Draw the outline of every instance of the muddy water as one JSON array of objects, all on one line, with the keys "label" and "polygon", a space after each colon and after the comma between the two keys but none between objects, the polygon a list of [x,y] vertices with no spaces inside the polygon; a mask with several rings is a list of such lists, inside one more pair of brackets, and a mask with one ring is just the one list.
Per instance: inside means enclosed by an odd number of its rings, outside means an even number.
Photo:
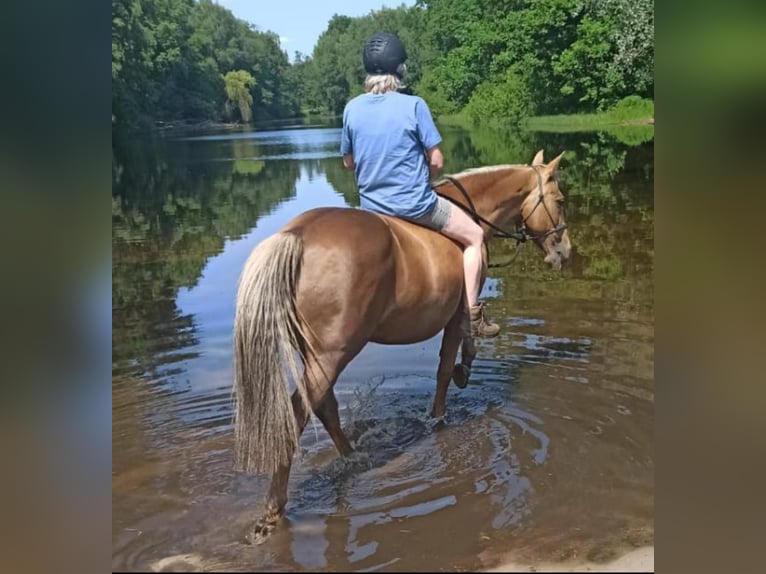
[{"label": "muddy water", "polygon": [[498,163],[528,163],[539,147],[551,156],[569,150],[561,169],[574,253],[571,266],[557,275],[545,269],[539,255],[527,246],[516,253],[512,243],[493,243],[492,258],[499,263],[516,257],[511,265],[493,270],[484,292],[491,316],[504,327],[500,337],[480,343],[470,386],[463,390],[449,388],[447,424],[437,425],[427,417],[433,396],[440,337],[409,346],[370,345],[344,370],[336,387],[343,424],[357,451],[350,460],[340,460],[321,425],[307,427],[291,479],[286,519],[266,543],[256,547],[241,544],[242,534],[259,511],[268,483],[263,479],[232,471],[232,327],[237,276],[252,248],[298,213],[319,205],[359,205],[352,178],[340,167],[338,127],[298,126],[233,132],[115,145],[113,176],[113,568],[119,570],[275,570],[336,571],[472,570],[490,567],[511,556],[515,561],[608,560],[632,547],[653,543],[653,142],[644,134],[515,134],[443,129],[448,171]]}]

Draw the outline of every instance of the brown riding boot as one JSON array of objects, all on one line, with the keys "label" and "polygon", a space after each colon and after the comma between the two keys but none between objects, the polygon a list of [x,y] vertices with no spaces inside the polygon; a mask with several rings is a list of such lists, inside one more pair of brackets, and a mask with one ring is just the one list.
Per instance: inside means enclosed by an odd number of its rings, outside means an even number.
[{"label": "brown riding boot", "polygon": [[480,303],[470,308],[471,330],[471,335],[474,337],[494,337],[500,332],[500,326],[494,323],[488,322],[483,312],[483,304]]}]

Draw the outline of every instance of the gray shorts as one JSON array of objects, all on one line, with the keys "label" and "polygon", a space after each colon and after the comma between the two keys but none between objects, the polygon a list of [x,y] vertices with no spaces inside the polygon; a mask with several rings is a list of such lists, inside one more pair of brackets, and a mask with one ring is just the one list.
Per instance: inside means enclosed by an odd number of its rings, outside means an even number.
[{"label": "gray shorts", "polygon": [[437,196],[437,201],[433,209],[425,215],[410,221],[416,223],[437,231],[441,231],[449,222],[453,206],[452,202],[440,196]]}]

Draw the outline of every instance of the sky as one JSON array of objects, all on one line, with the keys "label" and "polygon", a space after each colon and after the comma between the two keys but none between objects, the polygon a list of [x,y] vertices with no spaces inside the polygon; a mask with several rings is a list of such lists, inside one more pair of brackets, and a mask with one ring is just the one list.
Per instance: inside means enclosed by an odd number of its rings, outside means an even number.
[{"label": "sky", "polygon": [[261,31],[271,31],[279,35],[281,48],[287,53],[292,63],[296,50],[310,57],[319,35],[326,30],[329,21],[334,14],[344,15],[354,17],[363,16],[383,8],[395,8],[403,5],[412,6],[416,0],[241,0],[213,0],[220,5],[227,8],[238,18],[255,25]]}]

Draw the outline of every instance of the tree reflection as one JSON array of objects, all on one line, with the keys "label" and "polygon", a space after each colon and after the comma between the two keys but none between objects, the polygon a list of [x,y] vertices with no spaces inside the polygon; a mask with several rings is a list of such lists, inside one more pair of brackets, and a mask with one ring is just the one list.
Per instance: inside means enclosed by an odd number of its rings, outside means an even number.
[{"label": "tree reflection", "polygon": [[[574,263],[575,275],[593,279],[612,280],[641,277],[653,271],[653,141],[644,141],[645,134],[635,139],[641,143],[633,145],[630,137],[606,132],[555,133],[521,132],[485,128],[468,130],[452,128],[444,131],[444,148],[448,171],[455,172],[470,167],[509,163],[528,164],[538,149],[545,149],[547,160],[562,152],[566,152],[561,167],[561,187],[566,197],[566,214],[576,255]],[[520,259],[526,273],[548,273],[534,255],[530,260]],[[511,254],[507,247],[493,245],[493,252]]]},{"label": "tree reflection", "polygon": [[191,142],[156,141],[116,144],[113,150],[113,188],[112,192],[113,258],[112,289],[113,313],[113,371],[137,373],[162,380],[173,374],[172,364],[196,354],[193,318],[179,313],[175,300],[179,288],[195,286],[208,259],[222,252],[225,240],[240,237],[253,227],[259,216],[269,212],[294,193],[295,182],[299,175],[299,165],[289,161],[258,161],[246,142],[233,139],[216,148],[225,159],[213,157]]},{"label": "tree reflection", "polygon": [[[300,160],[290,158],[290,149],[279,150],[287,159],[258,159],[269,155],[254,138],[212,140],[204,145],[191,141],[116,142],[113,151],[112,221],[113,225],[113,370],[165,380],[180,360],[196,355],[194,317],[181,315],[174,301],[180,287],[194,288],[208,260],[222,251],[226,240],[239,238],[255,226],[259,217],[273,210],[281,202],[291,197],[302,173],[312,180],[322,176],[350,207],[360,205],[353,173],[344,170],[339,156]],[[548,158],[566,150],[561,172],[566,211],[575,253],[570,269],[561,276],[553,276],[530,246],[524,250],[512,266],[490,273],[504,284],[502,299],[531,281],[553,297],[598,298],[604,285],[628,281],[647,297],[652,288],[653,258],[653,142],[635,137],[603,132],[558,134],[523,132],[482,128],[466,129],[451,127],[442,129],[446,173],[455,173],[467,168],[504,163],[528,163],[539,148],[545,149]],[[512,243],[497,241],[491,247],[494,262],[513,256]]]}]

